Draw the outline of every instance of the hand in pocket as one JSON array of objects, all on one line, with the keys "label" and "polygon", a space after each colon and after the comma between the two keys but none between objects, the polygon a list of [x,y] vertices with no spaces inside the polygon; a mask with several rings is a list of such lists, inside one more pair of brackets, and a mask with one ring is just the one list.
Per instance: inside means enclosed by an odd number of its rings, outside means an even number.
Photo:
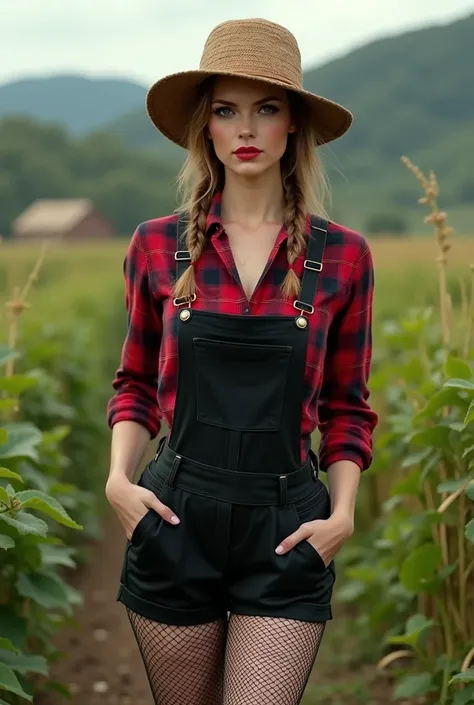
[{"label": "hand in pocket", "polygon": [[130,540],[134,530],[143,517],[152,509],[166,521],[173,525],[178,524],[180,520],[169,507],[162,503],[152,491],[134,484],[128,480],[121,480],[106,484],[106,497],[116,513],[124,528],[128,540]]},{"label": "hand in pocket", "polygon": [[332,516],[327,519],[321,520],[316,520],[302,523],[297,530],[285,538],[275,550],[277,554],[283,555],[289,551],[301,541],[306,540],[319,555],[326,566],[332,561],[350,535],[348,524],[339,521]]}]

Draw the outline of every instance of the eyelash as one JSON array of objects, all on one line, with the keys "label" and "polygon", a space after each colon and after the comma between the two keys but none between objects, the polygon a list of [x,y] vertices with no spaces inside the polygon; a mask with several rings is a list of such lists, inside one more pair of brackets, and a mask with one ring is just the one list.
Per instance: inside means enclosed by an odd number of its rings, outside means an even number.
[{"label": "eyelash", "polygon": [[[214,108],[213,113],[221,117],[229,117],[229,115],[225,114],[223,114],[219,111],[228,110],[233,110],[228,106],[221,106],[221,107]],[[279,112],[279,108],[277,106],[270,104],[265,104],[261,106],[260,111],[264,108],[271,108],[271,111],[264,114],[274,114]]]}]

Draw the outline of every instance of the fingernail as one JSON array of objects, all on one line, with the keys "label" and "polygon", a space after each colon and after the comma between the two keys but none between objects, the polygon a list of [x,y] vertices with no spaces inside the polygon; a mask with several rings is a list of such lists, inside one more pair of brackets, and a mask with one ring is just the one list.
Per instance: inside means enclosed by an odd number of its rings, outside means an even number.
[{"label": "fingernail", "polygon": [[276,553],[279,554],[283,553],[283,549],[284,550],[282,546],[280,544],[275,550]]},{"label": "fingernail", "polygon": [[176,516],[174,514],[171,518],[171,522],[174,524],[176,524],[180,523],[180,519]]}]

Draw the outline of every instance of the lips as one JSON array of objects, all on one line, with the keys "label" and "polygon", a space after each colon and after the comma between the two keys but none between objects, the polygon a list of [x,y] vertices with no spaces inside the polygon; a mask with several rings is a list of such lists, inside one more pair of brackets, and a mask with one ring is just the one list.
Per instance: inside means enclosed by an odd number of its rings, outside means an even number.
[{"label": "lips", "polygon": [[248,147],[239,147],[236,151],[235,149],[235,154],[239,155],[252,154],[258,154],[262,151],[255,147],[250,146]]},{"label": "lips", "polygon": [[249,146],[242,146],[237,149],[234,153],[236,157],[240,160],[250,160],[254,159],[259,156],[263,152],[255,147]]}]

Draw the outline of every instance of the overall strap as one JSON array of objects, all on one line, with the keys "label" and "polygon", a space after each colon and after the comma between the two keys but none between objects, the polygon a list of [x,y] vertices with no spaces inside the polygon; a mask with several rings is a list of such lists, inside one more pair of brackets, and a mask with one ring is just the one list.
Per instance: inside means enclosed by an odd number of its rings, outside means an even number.
[{"label": "overall strap", "polygon": [[[313,313],[314,309],[312,303],[318,286],[319,274],[323,267],[323,257],[327,236],[328,221],[312,214],[311,219],[311,228],[304,265],[305,270],[302,279],[300,300],[294,302],[295,308],[307,313]],[[176,251],[174,256],[176,263],[176,280],[180,277],[189,265],[191,258],[186,246],[185,233],[187,222],[184,215],[180,215],[176,228]]]},{"label": "overall strap", "polygon": [[176,261],[176,281],[180,277],[187,268],[191,260],[190,254],[186,248],[185,230],[187,225],[187,221],[185,215],[181,214],[177,222],[176,229],[176,251],[174,256]]},{"label": "overall strap", "polygon": [[311,215],[311,228],[304,265],[304,271],[302,279],[300,299],[294,302],[295,308],[310,314],[314,312],[313,303],[319,280],[319,274],[323,267],[323,257],[327,236],[328,221],[318,217],[319,216]]}]

